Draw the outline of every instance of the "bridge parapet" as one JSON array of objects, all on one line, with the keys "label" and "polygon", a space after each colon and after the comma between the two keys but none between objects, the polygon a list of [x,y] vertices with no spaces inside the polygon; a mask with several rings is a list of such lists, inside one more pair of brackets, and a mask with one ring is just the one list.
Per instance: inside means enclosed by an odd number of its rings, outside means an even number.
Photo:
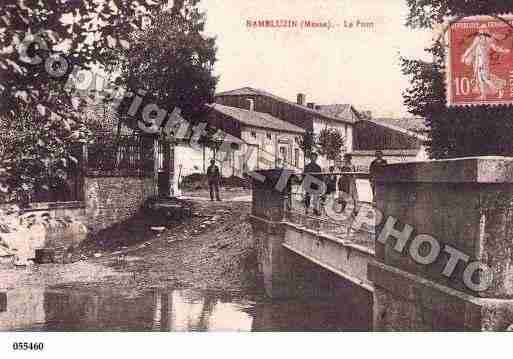
[{"label": "bridge parapet", "polygon": [[[257,172],[266,180],[254,182],[252,218],[254,233],[258,246],[259,265],[264,277],[266,292],[272,297],[297,296],[312,292],[310,285],[326,277],[326,273],[312,274],[321,267],[373,294],[373,329],[378,330],[503,330],[513,325],[513,158],[499,157],[477,157],[446,160],[392,164],[382,168],[376,179],[376,215],[372,217],[380,224],[375,228],[374,251],[367,246],[361,248],[349,238],[339,237],[335,230],[330,238],[320,231],[323,227],[320,218],[293,220],[288,210],[289,174],[278,169]],[[332,287],[330,283],[314,295]],[[308,228],[311,221],[315,224],[314,228]]]},{"label": "bridge parapet", "polygon": [[271,221],[279,221],[283,220],[286,201],[288,197],[290,175],[294,172],[290,170],[284,169],[271,169],[269,170],[261,170],[257,172],[253,178],[253,184],[252,215]]},{"label": "bridge parapet", "polygon": [[383,215],[383,220],[376,230],[375,246],[376,262],[369,265],[369,278],[374,284],[374,328],[378,330],[502,330],[513,324],[513,157],[481,157],[393,164],[384,167],[377,176],[376,197],[376,207]]},{"label": "bridge parapet", "polygon": [[256,171],[253,177],[252,196],[252,209],[251,222],[253,230],[253,236],[256,243],[259,271],[262,275],[266,293],[272,298],[294,297],[294,279],[292,275],[293,260],[285,253],[286,249],[282,247],[284,239],[284,228],[281,222],[284,216],[284,208],[287,197],[287,186],[278,185],[284,170],[278,169]]},{"label": "bridge parapet", "polygon": [[[253,183],[253,200],[251,221],[253,229],[253,233],[257,246],[259,269],[263,276],[266,293],[271,297],[324,296],[333,296],[340,287],[352,285],[361,288],[368,297],[373,288],[367,277],[367,264],[374,256],[373,249],[351,242],[347,235],[349,223],[344,223],[317,216],[309,216],[292,208],[291,183],[297,181],[288,170],[275,169],[256,172],[261,180],[255,179]],[[327,271],[347,281],[336,280],[335,286],[329,283]],[[368,245],[371,234],[366,232],[358,235],[361,243],[363,237],[368,238],[363,242]]]}]

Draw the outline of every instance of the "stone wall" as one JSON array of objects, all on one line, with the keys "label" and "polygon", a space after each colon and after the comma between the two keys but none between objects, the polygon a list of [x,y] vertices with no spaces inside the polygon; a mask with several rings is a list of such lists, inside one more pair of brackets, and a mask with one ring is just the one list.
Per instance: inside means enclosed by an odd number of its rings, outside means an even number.
[{"label": "stone wall", "polygon": [[49,248],[54,249],[54,259],[60,262],[65,260],[67,249],[78,245],[86,238],[88,231],[86,225],[85,208],[82,202],[68,202],[64,203],[39,203],[31,204],[29,208],[20,209],[16,206],[0,205],[0,216],[5,230],[0,234],[0,246],[3,265],[11,266],[13,262],[20,265],[27,265],[27,260],[32,259],[36,256],[36,249]]},{"label": "stone wall", "polygon": [[44,289],[42,288],[31,288],[30,291],[21,289],[16,289],[5,292],[0,292],[0,302],[3,302],[0,306],[0,330],[5,331],[9,331],[18,330],[22,328],[30,328],[45,322]]},{"label": "stone wall", "polygon": [[84,186],[85,194],[85,216],[86,224],[91,232],[93,233],[106,228],[116,223],[124,221],[134,215],[140,208],[146,199],[154,195],[154,186],[152,178],[132,177],[86,177]]},{"label": "stone wall", "polygon": [[[11,265],[10,256],[18,264],[26,264],[27,260],[35,257],[35,250],[43,248],[50,248],[54,250],[54,260],[60,262],[66,260],[67,250],[80,244],[88,235],[99,231],[129,218],[138,212],[145,200],[154,195],[154,183],[152,178],[132,177],[85,177],[84,182],[85,202],[43,203],[34,203],[23,209],[22,214],[18,212],[11,214],[8,224],[10,229],[7,233],[0,233],[0,244],[3,244],[1,255],[9,260],[7,264]],[[0,206],[0,210],[7,209],[9,205]]]},{"label": "stone wall", "polygon": [[[513,317],[513,278],[512,274],[513,222],[512,212],[513,194],[513,157],[481,157],[387,165],[378,173],[376,196],[377,209],[382,213],[384,219],[375,232],[378,237],[382,231],[394,234],[375,238],[376,263],[369,266],[369,276],[375,287],[374,298],[375,302],[374,323],[376,330],[503,330],[509,326]],[[412,255],[411,243],[420,234],[434,238],[435,247],[429,244],[417,248],[418,256],[425,257],[435,254],[425,263]],[[465,274],[471,263],[478,263],[488,268],[487,276],[480,271],[476,272],[465,282]],[[488,281],[490,285],[477,290],[475,285]],[[392,232],[385,231],[386,223],[394,223]],[[396,249],[399,241],[401,237],[401,250]],[[457,257],[451,253],[460,253]],[[405,233],[403,238],[399,233]]]},{"label": "stone wall", "polygon": [[69,218],[75,221],[83,223],[87,228],[89,233],[94,233],[106,228],[116,223],[121,222],[131,217],[139,210],[146,199],[154,195],[154,185],[153,178],[145,177],[117,177],[86,177],[84,180],[84,202],[48,203],[38,203],[30,205],[30,208],[24,211],[24,217],[29,216],[33,214],[38,217],[45,213],[49,214],[51,218]]}]

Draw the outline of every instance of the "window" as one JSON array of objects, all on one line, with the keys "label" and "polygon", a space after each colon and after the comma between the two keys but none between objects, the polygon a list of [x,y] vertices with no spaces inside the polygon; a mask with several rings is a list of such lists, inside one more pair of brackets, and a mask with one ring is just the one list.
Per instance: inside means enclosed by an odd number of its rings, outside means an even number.
[{"label": "window", "polygon": [[300,154],[299,152],[300,150],[296,148],[294,151],[294,165],[295,167],[299,167],[299,158]]},{"label": "window", "polygon": [[268,132],[266,133],[267,139],[271,140],[272,138],[272,134]]},{"label": "window", "polygon": [[279,151],[280,151],[280,155],[281,159],[285,162],[287,159],[287,148],[284,146],[280,146]]},{"label": "window", "polygon": [[279,146],[279,153],[275,160],[276,160],[276,165],[279,166],[285,167],[286,166],[287,158],[287,148],[283,146]]},{"label": "window", "polygon": [[258,137],[256,136],[256,132],[255,131],[251,131],[251,136],[254,138]]}]

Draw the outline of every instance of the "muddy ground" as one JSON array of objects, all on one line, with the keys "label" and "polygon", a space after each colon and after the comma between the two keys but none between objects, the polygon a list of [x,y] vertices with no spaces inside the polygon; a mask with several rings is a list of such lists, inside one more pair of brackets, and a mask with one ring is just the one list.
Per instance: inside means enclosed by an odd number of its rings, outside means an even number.
[{"label": "muddy ground", "polygon": [[192,206],[192,214],[180,220],[170,220],[165,224],[167,228],[159,235],[150,229],[156,219],[139,216],[116,227],[105,231],[87,241],[74,255],[73,262],[68,264],[45,264],[0,271],[0,289],[10,289],[22,286],[32,286],[109,288],[115,291],[142,291],[152,288],[188,288],[231,291],[260,292],[255,250],[248,218],[251,203],[238,201],[234,202],[228,201],[232,197],[241,195],[237,192],[222,194],[226,201],[220,202],[212,202],[199,199],[188,200]]}]

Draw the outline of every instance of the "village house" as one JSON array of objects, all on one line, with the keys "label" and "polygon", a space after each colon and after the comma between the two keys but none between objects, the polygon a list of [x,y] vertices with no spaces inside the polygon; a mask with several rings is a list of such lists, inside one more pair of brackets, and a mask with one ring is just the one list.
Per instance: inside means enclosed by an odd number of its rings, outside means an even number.
[{"label": "village house", "polygon": [[[344,137],[346,142],[342,152],[351,152],[353,143],[354,123],[359,119],[357,111],[350,105],[335,105],[333,108],[329,106],[317,106],[312,102],[306,103],[306,95],[301,93],[297,94],[296,103],[270,93],[266,91],[249,87],[244,87],[237,89],[218,93],[215,98],[216,103],[228,106],[245,109],[249,109],[249,106],[253,106],[254,111],[266,113],[301,128],[306,131],[311,131],[317,136],[323,128],[336,128]],[[326,158],[320,157],[319,162],[322,168],[327,169],[329,162]]]},{"label": "village house", "polygon": [[232,168],[231,175],[240,176],[245,172],[260,169],[265,169],[281,167],[300,169],[304,164],[304,158],[299,146],[299,139],[304,135],[305,130],[299,127],[281,120],[269,114],[254,110],[254,102],[250,98],[248,110],[244,109],[217,104],[210,105],[211,110],[207,118],[209,123],[219,129],[240,138],[243,142],[238,152],[232,152],[227,165]]},{"label": "village house", "polygon": [[[267,113],[255,111],[253,101],[248,99],[248,109],[233,107],[214,103],[208,106],[208,110],[204,120],[212,127],[228,135],[225,140],[230,144],[216,156],[223,176],[228,177],[232,176],[243,177],[249,171],[279,167],[302,169],[304,165],[304,157],[299,145],[299,140],[306,132],[302,128],[281,120]],[[181,178],[196,172],[205,172],[205,168],[214,156],[212,149],[208,148],[192,148],[189,143],[177,143],[174,149],[174,159],[175,173],[179,173]],[[179,194],[179,189],[174,190]]]}]

